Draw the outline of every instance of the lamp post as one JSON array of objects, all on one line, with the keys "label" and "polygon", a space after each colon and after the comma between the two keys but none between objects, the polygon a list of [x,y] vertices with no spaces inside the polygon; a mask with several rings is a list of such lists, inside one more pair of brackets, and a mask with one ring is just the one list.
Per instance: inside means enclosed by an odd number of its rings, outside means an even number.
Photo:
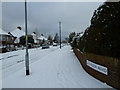
[{"label": "lamp post", "polygon": [[28,40],[27,27],[27,4],[26,0],[25,1],[25,30],[26,42],[26,48],[25,61],[26,71],[26,75],[29,75],[29,59],[28,46]]},{"label": "lamp post", "polygon": [[61,48],[61,21],[59,21],[59,28],[60,40],[60,50]]}]

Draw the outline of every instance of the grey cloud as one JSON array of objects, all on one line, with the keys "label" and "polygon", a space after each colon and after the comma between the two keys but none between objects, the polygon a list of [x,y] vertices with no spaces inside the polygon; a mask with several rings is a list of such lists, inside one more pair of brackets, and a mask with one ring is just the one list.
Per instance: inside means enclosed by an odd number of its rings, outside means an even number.
[{"label": "grey cloud", "polygon": [[[28,25],[29,33],[31,33],[35,30],[39,32],[40,33],[48,34],[52,34],[52,35],[58,32],[58,22],[61,21],[62,23],[62,35],[65,36],[71,32],[73,31],[78,32],[84,31],[90,24],[90,20],[93,14],[94,10],[98,8],[101,3],[102,5],[102,2],[78,2],[80,3],[72,2],[59,2],[61,3],[55,2],[29,2],[28,5]],[[24,29],[24,4],[23,2],[19,2],[13,3],[14,2],[10,2],[8,3],[3,3],[2,10],[4,11],[2,12],[3,18],[2,16],[3,22],[3,29],[6,31],[11,31],[19,25],[21,25]]]},{"label": "grey cloud", "polygon": [[2,3],[0,1],[0,29],[2,26]]}]

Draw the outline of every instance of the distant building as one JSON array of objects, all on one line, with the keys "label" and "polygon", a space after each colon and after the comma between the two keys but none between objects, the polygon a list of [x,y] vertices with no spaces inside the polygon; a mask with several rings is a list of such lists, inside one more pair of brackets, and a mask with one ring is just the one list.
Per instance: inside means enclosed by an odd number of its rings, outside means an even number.
[{"label": "distant building", "polygon": [[21,31],[21,28],[17,27],[18,28],[8,33],[14,38],[14,44],[19,44],[20,40],[20,36],[21,37],[25,35],[25,33],[22,29]]},{"label": "distant building", "polygon": [[37,42],[42,46],[43,44],[47,44],[48,42],[47,38],[44,37],[42,33],[39,37],[38,35]]},{"label": "distant building", "polygon": [[31,35],[33,36],[34,42],[36,44],[39,42],[37,40],[38,36],[34,31]]},{"label": "distant building", "polygon": [[1,29],[0,30],[0,43],[1,41],[2,45],[11,44],[13,41],[11,36],[6,32]]},{"label": "distant building", "polygon": [[6,32],[1,29],[0,30],[0,52],[4,52],[8,49],[6,48],[10,46],[8,45],[11,45],[13,42],[11,35],[10,35]]}]

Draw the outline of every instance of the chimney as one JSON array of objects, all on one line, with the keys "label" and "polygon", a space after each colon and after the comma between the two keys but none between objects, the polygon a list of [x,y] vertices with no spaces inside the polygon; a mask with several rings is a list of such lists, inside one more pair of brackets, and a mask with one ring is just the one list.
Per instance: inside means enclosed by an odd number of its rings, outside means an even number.
[{"label": "chimney", "polygon": [[20,26],[16,27],[20,30],[22,29]]}]

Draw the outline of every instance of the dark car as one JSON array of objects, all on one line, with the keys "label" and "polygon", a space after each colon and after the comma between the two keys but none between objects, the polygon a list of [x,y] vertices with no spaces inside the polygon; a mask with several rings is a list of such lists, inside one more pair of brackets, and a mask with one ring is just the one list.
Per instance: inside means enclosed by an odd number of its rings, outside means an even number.
[{"label": "dark car", "polygon": [[42,44],[42,49],[46,49],[49,48],[49,45],[47,44],[43,45]]}]

